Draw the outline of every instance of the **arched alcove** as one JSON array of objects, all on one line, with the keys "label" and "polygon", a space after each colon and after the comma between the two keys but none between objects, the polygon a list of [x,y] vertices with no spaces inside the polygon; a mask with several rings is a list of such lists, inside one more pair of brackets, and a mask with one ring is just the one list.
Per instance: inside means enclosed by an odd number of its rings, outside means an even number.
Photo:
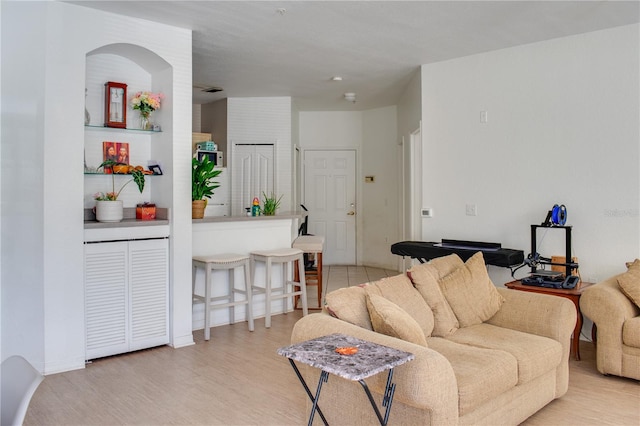
[{"label": "arched alcove", "polygon": [[110,54],[122,56],[136,63],[151,74],[158,71],[164,70],[171,67],[170,64],[158,55],[147,48],[138,45],[127,43],[114,43],[97,48],[87,53],[88,57],[93,55],[102,54]]}]

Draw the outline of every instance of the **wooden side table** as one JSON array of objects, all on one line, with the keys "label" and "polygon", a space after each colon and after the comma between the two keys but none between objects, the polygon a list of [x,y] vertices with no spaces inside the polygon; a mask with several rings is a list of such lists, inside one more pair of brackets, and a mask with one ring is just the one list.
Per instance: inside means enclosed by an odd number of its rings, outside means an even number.
[{"label": "wooden side table", "polygon": [[571,351],[572,355],[574,355],[576,360],[580,361],[579,346],[579,339],[583,323],[583,316],[580,309],[579,300],[584,290],[595,283],[581,282],[573,289],[559,289],[526,285],[523,284],[519,281],[513,281],[505,284],[506,287],[511,289],[552,295],[566,298],[572,301],[575,306],[577,314],[577,319],[572,338]]}]

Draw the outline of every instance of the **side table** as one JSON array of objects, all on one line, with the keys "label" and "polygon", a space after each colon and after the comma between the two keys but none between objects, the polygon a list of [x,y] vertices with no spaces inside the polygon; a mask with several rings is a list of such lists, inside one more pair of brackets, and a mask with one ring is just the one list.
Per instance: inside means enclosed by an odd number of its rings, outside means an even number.
[{"label": "side table", "polygon": [[[396,385],[392,381],[394,367],[401,365],[414,359],[416,355],[342,334],[337,333],[277,349],[277,353],[289,359],[290,363],[313,405],[309,418],[308,425],[312,425],[316,410],[325,425],[329,425],[318,405],[322,384],[327,382],[329,373],[336,375],[345,379],[359,382],[363,388],[381,425],[387,425]],[[384,416],[382,416],[364,379],[379,373],[389,369],[382,405],[386,408]],[[300,362],[322,370],[318,383],[315,395],[312,394],[294,361]],[[341,355],[335,351],[341,347],[358,347],[358,352],[352,355]]]},{"label": "side table", "polygon": [[574,289],[559,289],[525,285],[518,281],[513,281],[505,284],[506,287],[511,289],[552,295],[566,298],[572,301],[576,307],[577,317],[576,324],[573,332],[571,350],[571,354],[574,355],[576,360],[580,361],[579,346],[579,339],[583,323],[583,316],[580,309],[579,300],[584,290],[594,283],[583,282],[579,282]]}]

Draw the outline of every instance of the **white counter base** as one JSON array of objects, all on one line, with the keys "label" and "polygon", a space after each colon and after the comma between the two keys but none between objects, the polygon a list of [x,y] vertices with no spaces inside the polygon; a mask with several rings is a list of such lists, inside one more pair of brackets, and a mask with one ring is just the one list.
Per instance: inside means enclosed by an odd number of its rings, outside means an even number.
[{"label": "white counter base", "polygon": [[[264,221],[257,218],[237,218],[237,220],[227,217],[219,221],[193,221],[192,234],[193,232],[192,251],[193,256],[228,253],[249,254],[251,251],[290,247],[293,240],[297,235],[299,215],[283,216],[273,216]],[[228,283],[227,271],[214,271],[213,277],[214,285],[212,296],[217,296],[225,294]],[[204,329],[204,305],[198,302],[193,309],[193,330]],[[226,325],[230,323],[227,309],[217,309],[212,312],[210,326]],[[265,297],[263,293],[253,297],[253,312],[255,318],[265,317]],[[293,307],[289,301],[275,300],[272,304],[271,311],[276,314],[293,311]],[[265,283],[265,265],[258,263],[256,271],[256,282],[259,286]],[[204,294],[204,273],[199,271],[197,277],[197,284],[196,289],[199,294]],[[235,308],[235,322],[245,321],[245,309],[242,305]],[[272,283],[282,282],[282,269],[275,267],[273,271]],[[235,276],[236,285],[242,287],[244,276],[238,269]],[[259,322],[256,327],[264,326]]]}]

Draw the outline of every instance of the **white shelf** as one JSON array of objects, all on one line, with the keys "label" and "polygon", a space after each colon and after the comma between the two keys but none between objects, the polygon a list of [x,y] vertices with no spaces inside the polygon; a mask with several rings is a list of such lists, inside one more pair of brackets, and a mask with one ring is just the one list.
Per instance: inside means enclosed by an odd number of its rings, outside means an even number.
[{"label": "white shelf", "polygon": [[96,125],[85,125],[85,129],[88,130],[114,131],[117,132],[132,132],[152,134],[162,133],[162,131],[145,130],[136,128],[122,128],[108,127]]}]

